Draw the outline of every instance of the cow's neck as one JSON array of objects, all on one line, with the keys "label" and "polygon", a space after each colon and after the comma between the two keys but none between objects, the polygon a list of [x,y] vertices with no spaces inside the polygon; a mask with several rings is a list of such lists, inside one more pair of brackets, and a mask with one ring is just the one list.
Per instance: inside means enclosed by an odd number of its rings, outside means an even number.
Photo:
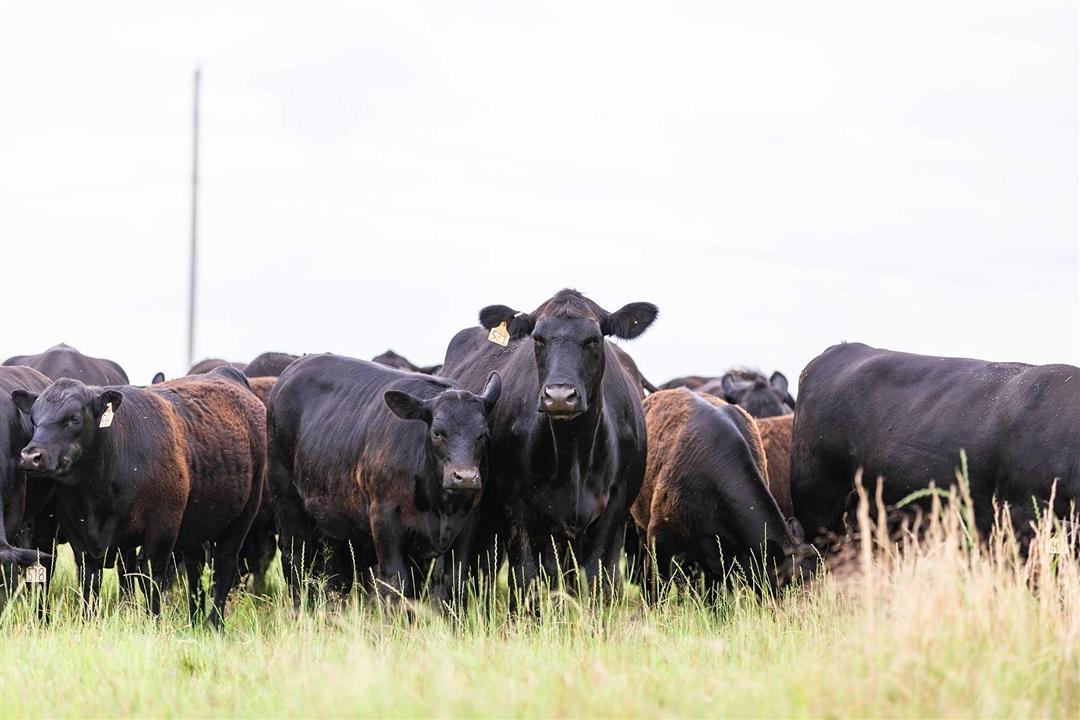
[{"label": "cow's neck", "polygon": [[597,445],[603,441],[602,432],[603,402],[602,393],[597,393],[597,401],[591,404],[587,412],[573,420],[561,421],[544,418],[541,426],[546,426],[546,435],[555,477],[558,481],[582,482],[591,464],[594,451]]},{"label": "cow's neck", "polygon": [[80,551],[96,554],[112,544],[112,533],[115,527],[116,496],[111,479],[113,453],[112,442],[99,434],[93,447],[85,453],[64,483],[57,483],[58,516],[66,534],[79,546]]}]

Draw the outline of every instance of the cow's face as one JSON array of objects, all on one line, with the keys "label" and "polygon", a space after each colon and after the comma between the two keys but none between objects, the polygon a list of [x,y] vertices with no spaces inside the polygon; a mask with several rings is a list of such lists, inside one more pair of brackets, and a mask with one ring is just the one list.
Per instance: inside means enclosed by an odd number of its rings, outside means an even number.
[{"label": "cow's face", "polygon": [[119,391],[92,389],[75,380],[62,379],[49,386],[40,396],[21,390],[13,391],[12,398],[17,407],[31,418],[34,429],[33,437],[20,454],[20,468],[33,474],[45,476],[64,482],[88,450],[93,447],[98,432],[109,432],[108,428],[98,428],[102,418],[111,404],[111,412],[117,412],[124,397]]},{"label": "cow's face", "polygon": [[507,306],[497,305],[485,307],[480,314],[481,325],[491,329],[505,322],[512,341],[531,336],[538,374],[539,395],[536,408],[552,420],[571,420],[587,412],[598,397],[605,368],[604,336],[614,336],[626,339],[637,337],[652,323],[658,312],[656,307],[648,303],[630,303],[614,313],[609,313],[575,291],[563,290],[531,314],[517,312]]},{"label": "cow's face", "polygon": [[427,453],[441,479],[443,492],[449,495],[479,494],[483,484],[482,471],[484,467],[489,436],[487,418],[501,394],[501,376],[493,371],[482,394],[478,395],[459,390],[448,390],[431,399],[421,399],[402,391],[390,390],[384,393],[384,400],[394,414],[405,420],[420,420],[427,424]]},{"label": "cow's face", "polygon": [[786,378],[781,372],[775,372],[767,382],[763,376],[748,378],[740,377],[732,373],[725,374],[721,380],[722,396],[727,402],[739,405],[755,418],[765,418],[786,415],[794,412],[794,400],[788,392],[788,383]]}]

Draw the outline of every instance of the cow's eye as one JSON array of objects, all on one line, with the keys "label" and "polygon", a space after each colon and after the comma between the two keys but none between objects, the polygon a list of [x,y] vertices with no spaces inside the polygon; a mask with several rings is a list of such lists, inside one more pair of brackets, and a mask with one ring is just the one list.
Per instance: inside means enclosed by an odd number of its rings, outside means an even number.
[{"label": "cow's eye", "polygon": [[69,423],[74,425],[78,423],[81,419],[80,415],[76,414],[71,416],[68,420]]},{"label": "cow's eye", "polygon": [[545,345],[545,341],[543,338],[539,337],[534,337],[533,340],[536,345],[541,347]]},{"label": "cow's eye", "polygon": [[590,348],[596,348],[599,344],[599,339],[595,338],[591,338],[586,340],[583,347]]},{"label": "cow's eye", "polygon": [[433,430],[431,434],[433,439],[437,441],[443,440],[445,436],[443,432],[439,430]]}]

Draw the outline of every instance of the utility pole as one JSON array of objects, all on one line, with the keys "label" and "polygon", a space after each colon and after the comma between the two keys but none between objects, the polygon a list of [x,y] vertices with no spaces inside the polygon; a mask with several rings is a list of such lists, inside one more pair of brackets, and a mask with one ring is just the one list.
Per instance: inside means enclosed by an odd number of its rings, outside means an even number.
[{"label": "utility pole", "polygon": [[199,146],[199,110],[201,67],[197,67],[194,72],[192,156],[190,235],[190,266],[188,308],[187,367],[191,367],[194,363],[195,321],[196,317],[197,261],[198,210]]}]

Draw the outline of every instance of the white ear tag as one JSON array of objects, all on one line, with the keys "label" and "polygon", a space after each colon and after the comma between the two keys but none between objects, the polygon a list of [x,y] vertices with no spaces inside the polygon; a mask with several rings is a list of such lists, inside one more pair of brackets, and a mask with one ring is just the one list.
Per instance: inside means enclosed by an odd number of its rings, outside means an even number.
[{"label": "white ear tag", "polygon": [[47,570],[40,562],[36,562],[25,569],[24,580],[26,583],[33,584],[45,583],[47,576]]},{"label": "white ear tag", "polygon": [[107,428],[111,426],[114,415],[111,402],[106,404],[107,405],[105,410],[101,416],[99,423],[99,428]]},{"label": "white ear tag", "polygon": [[488,337],[489,341],[493,342],[502,346],[507,346],[510,338],[506,322],[503,322],[499,325],[491,329]]}]

